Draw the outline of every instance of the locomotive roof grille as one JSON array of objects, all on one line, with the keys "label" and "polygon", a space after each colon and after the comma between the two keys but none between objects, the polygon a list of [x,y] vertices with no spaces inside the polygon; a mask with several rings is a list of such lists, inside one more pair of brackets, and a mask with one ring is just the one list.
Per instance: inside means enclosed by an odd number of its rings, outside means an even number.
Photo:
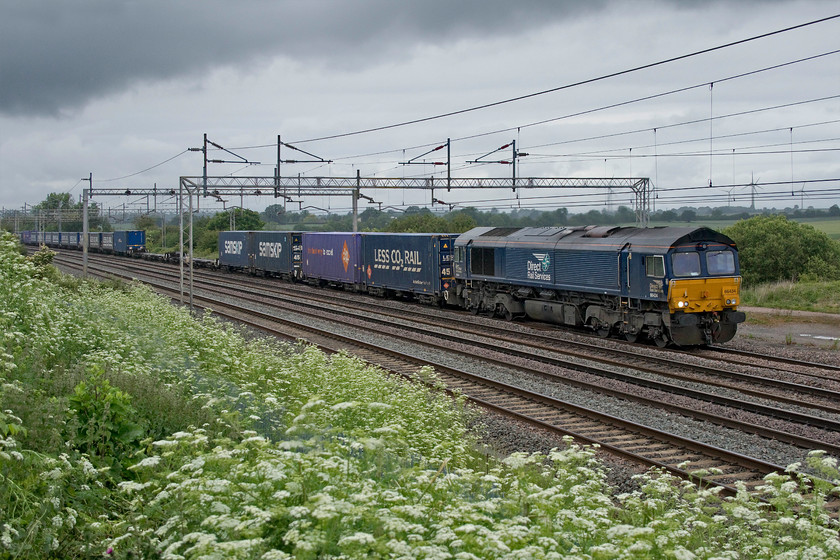
[{"label": "locomotive roof grille", "polygon": [[486,236],[499,237],[506,237],[518,231],[523,228],[515,227],[498,227],[500,228],[495,228],[480,235],[482,237]]}]

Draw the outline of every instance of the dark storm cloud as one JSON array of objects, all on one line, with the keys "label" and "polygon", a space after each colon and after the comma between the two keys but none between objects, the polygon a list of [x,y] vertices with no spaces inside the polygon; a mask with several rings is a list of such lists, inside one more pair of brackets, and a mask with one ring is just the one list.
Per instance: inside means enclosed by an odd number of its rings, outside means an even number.
[{"label": "dark storm cloud", "polygon": [[361,66],[421,42],[432,42],[485,34],[508,34],[602,8],[606,0],[581,2],[574,0],[492,0],[401,2],[389,0],[357,1],[299,1],[245,0],[234,2],[218,0],[173,2],[169,0],[119,1],[112,0],[52,1],[13,0],[4,4],[0,28],[0,112],[10,115],[55,115],[84,106],[92,98],[123,90],[134,83],[194,75],[220,65],[247,64],[262,57],[287,56],[303,62]]}]

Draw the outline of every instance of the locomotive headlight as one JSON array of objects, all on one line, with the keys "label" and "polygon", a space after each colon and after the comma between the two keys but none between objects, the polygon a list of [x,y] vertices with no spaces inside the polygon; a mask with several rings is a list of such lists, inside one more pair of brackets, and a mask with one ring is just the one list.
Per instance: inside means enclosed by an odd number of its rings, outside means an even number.
[{"label": "locomotive headlight", "polygon": [[679,301],[678,303],[678,307],[683,308],[685,305],[686,304],[682,301]]}]

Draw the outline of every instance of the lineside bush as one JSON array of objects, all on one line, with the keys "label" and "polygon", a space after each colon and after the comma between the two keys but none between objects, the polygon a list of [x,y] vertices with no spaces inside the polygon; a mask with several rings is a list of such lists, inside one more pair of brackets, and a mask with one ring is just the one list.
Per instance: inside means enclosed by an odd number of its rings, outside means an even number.
[{"label": "lineside bush", "polygon": [[840,243],[810,225],[792,221],[781,215],[769,216],[760,215],[738,222],[722,231],[737,243],[742,274],[745,285],[751,286],[771,282],[804,280],[813,281],[823,281],[840,280]]}]

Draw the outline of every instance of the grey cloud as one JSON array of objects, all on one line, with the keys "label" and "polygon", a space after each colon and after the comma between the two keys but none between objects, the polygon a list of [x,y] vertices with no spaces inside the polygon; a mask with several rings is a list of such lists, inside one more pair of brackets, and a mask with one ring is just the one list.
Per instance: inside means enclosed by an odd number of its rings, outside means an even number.
[{"label": "grey cloud", "polygon": [[56,115],[83,107],[90,99],[120,91],[141,80],[154,81],[194,75],[218,66],[249,62],[260,57],[286,56],[305,62],[364,65],[421,42],[433,42],[486,34],[508,34],[602,8],[608,1],[490,0],[403,2],[388,0],[351,1],[285,0],[197,1],[173,2],[166,0],[124,1],[106,0],[52,1],[13,0],[5,5],[0,23],[0,112],[10,115]]}]

